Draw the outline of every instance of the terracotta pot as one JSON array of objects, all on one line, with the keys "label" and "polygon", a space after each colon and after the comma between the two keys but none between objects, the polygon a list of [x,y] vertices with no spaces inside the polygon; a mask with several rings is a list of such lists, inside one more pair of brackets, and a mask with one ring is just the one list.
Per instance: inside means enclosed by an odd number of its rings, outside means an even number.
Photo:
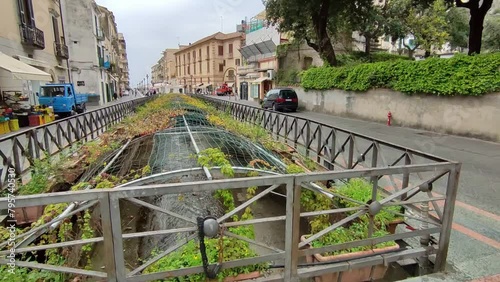
[{"label": "terracotta pot", "polygon": [[[342,273],[342,281],[357,282],[376,280],[381,279],[385,276],[388,266],[380,265],[376,265],[370,278],[371,270],[371,266],[353,269]],[[306,256],[307,263],[336,261],[337,260],[355,259],[360,257],[399,249],[399,245],[371,250],[328,256],[324,256],[317,254]],[[321,276],[314,277],[315,282],[337,282],[340,274],[336,272],[321,275]],[[301,236],[301,241],[305,241],[305,236]],[[312,248],[309,244],[305,247],[305,249]]]},{"label": "terracotta pot", "polygon": [[[259,271],[255,271],[253,272],[247,273],[236,275],[238,276],[227,277],[222,281],[226,282],[232,282],[241,281],[259,278],[261,275]],[[216,281],[218,280],[213,280]]]},{"label": "terracotta pot", "polygon": [[25,224],[29,224],[38,220],[43,214],[45,206],[30,206],[32,207],[15,208],[14,210],[15,214],[15,218],[17,222],[17,224],[21,225]]},{"label": "terracotta pot", "polygon": [[397,226],[398,225],[404,222],[404,219],[403,219],[399,218],[401,219],[396,219],[388,223],[386,227],[387,232],[389,232],[391,234],[395,234],[395,233]]}]

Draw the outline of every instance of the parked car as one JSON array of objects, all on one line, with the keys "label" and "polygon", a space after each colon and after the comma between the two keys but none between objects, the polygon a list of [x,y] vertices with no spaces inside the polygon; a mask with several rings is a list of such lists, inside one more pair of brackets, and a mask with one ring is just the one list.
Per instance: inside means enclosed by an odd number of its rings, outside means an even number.
[{"label": "parked car", "polygon": [[285,110],[295,112],[298,107],[298,97],[296,93],[293,89],[289,88],[277,88],[269,91],[266,95],[263,101],[262,106],[263,108],[267,109],[271,108],[276,111],[281,111]]}]

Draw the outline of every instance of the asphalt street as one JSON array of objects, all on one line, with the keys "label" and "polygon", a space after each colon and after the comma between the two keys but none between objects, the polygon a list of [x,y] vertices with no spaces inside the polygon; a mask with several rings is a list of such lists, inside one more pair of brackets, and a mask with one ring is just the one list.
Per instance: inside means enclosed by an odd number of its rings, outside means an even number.
[{"label": "asphalt street", "polygon": [[[436,133],[422,130],[392,126],[368,121],[347,118],[307,111],[302,111],[288,114],[319,122],[356,133],[366,135],[402,146],[434,155],[450,160],[463,163],[461,172],[448,260],[449,264],[447,281],[466,281],[500,273],[500,205],[498,205],[500,198],[500,144],[481,140]],[[257,102],[239,100],[235,102],[254,106],[258,106]],[[443,188],[438,186],[433,191],[437,193],[443,192]],[[211,96],[214,98],[228,100],[228,97]],[[396,153],[388,151],[389,155]]]}]

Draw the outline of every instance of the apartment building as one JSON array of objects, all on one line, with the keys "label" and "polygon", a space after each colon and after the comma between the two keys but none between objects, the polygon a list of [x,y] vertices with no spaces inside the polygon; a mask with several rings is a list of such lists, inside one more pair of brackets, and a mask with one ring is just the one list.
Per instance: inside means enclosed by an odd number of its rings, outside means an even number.
[{"label": "apartment building", "polygon": [[162,84],[164,79],[163,60],[163,56],[151,69],[151,83],[153,86],[154,88],[155,84],[157,85]]},{"label": "apartment building", "polygon": [[265,19],[265,10],[247,22],[243,22],[242,26],[246,34],[245,43],[239,51],[244,59],[244,64],[237,68],[237,82],[240,87],[240,99],[263,99],[266,93],[276,85],[274,80],[278,65],[278,60],[276,54],[277,47],[284,39],[282,35],[276,27],[268,25]]},{"label": "apartment building", "polygon": [[199,89],[202,91],[212,91],[216,87],[226,83],[235,87],[236,79],[236,67],[240,65],[242,59],[241,55],[238,51],[242,45],[244,38],[244,33],[237,32],[226,34],[218,32],[188,45],[180,46],[180,50],[175,53],[176,76],[179,84],[183,86],[184,91],[193,92]]},{"label": "apartment building", "polygon": [[102,105],[112,100],[112,96],[111,89],[109,88],[106,74],[104,37],[99,20],[100,13],[99,8],[94,0],[62,0],[62,9],[64,13],[64,25],[68,39],[69,55],[70,53],[69,66],[73,82],[77,92],[90,94],[89,101],[92,104],[97,104]]},{"label": "apartment building", "polygon": [[165,49],[163,52],[163,71],[164,83],[165,81],[167,85],[175,85],[177,84],[176,77],[176,70],[175,57],[175,53],[180,50],[178,49]]},{"label": "apartment building", "polygon": [[129,70],[127,53],[126,48],[126,42],[123,34],[122,33],[118,33],[118,53],[119,55],[118,66],[120,70],[119,85],[120,90],[122,93],[125,91],[130,89],[130,85]]},{"label": "apartment building", "polygon": [[104,64],[105,74],[107,77],[107,81],[106,88],[109,89],[110,95],[112,96],[120,91],[119,86],[120,82],[119,80],[121,75],[120,70],[118,67],[118,62],[120,58],[119,54],[118,31],[116,21],[113,13],[105,7],[99,5],[98,8],[100,13],[99,17],[99,21],[104,38],[104,43],[103,47],[104,51]]},{"label": "apartment building", "polygon": [[63,27],[63,18],[59,1],[47,0],[1,0],[0,6],[0,92],[3,102],[6,95],[13,93],[21,93],[29,98],[29,104],[37,104],[36,94],[40,86],[48,82],[66,82],[70,80],[67,61],[69,56],[65,33]]}]

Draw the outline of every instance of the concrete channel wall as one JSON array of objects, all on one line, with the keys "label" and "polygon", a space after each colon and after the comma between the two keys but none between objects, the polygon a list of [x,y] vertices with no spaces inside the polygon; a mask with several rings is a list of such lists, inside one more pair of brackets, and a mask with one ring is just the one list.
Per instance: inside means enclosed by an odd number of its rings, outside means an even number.
[{"label": "concrete channel wall", "polygon": [[389,111],[392,115],[392,124],[409,127],[415,127],[438,132],[475,137],[487,140],[500,141],[500,93],[489,94],[479,97],[461,96],[451,97],[447,96],[417,95],[411,96],[387,89],[376,89],[361,93],[336,89],[324,91],[306,91],[301,88],[296,88],[301,106],[308,110],[318,112],[359,118],[367,120],[386,123]]}]

